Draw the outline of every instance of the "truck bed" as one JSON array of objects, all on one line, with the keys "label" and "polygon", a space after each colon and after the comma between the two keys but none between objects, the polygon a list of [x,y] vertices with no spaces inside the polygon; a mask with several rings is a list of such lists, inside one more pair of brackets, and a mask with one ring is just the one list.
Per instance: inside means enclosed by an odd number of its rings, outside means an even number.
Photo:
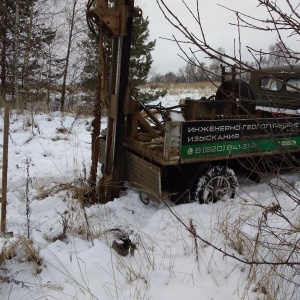
[{"label": "truck bed", "polygon": [[281,152],[287,149],[291,152],[300,150],[300,117],[292,118],[244,119],[235,120],[229,119],[210,120],[175,122],[166,122],[165,125],[166,132],[159,138],[152,138],[148,133],[139,133],[136,139],[128,138],[124,140],[124,147],[144,158],[162,165],[174,165],[207,161],[254,156],[258,156],[274,154]]}]

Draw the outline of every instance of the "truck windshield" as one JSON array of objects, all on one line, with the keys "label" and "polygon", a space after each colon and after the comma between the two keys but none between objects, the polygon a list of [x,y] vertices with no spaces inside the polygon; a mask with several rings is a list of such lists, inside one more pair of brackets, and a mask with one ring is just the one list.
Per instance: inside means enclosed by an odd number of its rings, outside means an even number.
[{"label": "truck windshield", "polygon": [[292,78],[287,81],[287,84],[286,88],[287,92],[296,92],[300,93],[300,78]]},{"label": "truck windshield", "polygon": [[280,78],[276,79],[276,78],[267,77],[263,77],[262,79],[261,77],[260,87],[262,90],[267,91],[279,92],[282,88],[283,86],[282,79]]}]

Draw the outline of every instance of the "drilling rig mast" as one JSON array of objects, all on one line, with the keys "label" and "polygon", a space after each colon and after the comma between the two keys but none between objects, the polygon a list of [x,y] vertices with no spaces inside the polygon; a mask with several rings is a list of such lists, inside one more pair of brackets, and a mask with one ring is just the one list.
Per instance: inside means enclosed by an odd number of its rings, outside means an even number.
[{"label": "drilling rig mast", "polygon": [[[141,16],[143,12],[139,9],[134,7],[134,0],[117,0],[108,2],[108,0],[91,0],[88,5],[88,9],[87,13],[89,26],[95,33],[94,26],[95,24],[98,31],[99,47],[99,59],[103,58],[101,51],[103,51],[103,33],[111,39],[112,51],[112,55],[110,77],[110,85],[108,97],[108,115],[107,140],[105,148],[105,159],[102,170],[103,176],[100,185],[99,195],[101,202],[106,202],[118,196],[121,186],[123,167],[123,141],[125,124],[124,105],[126,97],[130,97],[130,89],[128,88],[129,66],[133,18]],[[97,166],[98,155],[95,155],[93,164]]]}]

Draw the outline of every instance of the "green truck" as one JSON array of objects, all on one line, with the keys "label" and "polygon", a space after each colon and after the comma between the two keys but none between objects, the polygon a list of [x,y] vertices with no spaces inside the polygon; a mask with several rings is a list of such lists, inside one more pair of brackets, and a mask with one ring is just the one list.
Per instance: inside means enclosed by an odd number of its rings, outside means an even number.
[{"label": "green truck", "polygon": [[[300,106],[298,86],[300,79],[300,68],[294,66],[294,72],[285,67],[269,68],[251,74],[249,83],[231,77],[229,81],[223,76],[223,80],[215,95],[206,99],[185,99],[176,107],[169,108],[156,107],[163,116],[164,121],[158,121],[153,112],[154,106],[147,107],[133,99],[129,99],[125,110],[126,122],[123,145],[123,180],[140,190],[141,201],[147,202],[149,198],[159,201],[163,199],[170,199],[177,204],[188,201],[196,201],[203,203],[234,197],[238,182],[235,173],[244,170],[251,180],[259,181],[261,172],[267,169],[268,164],[272,170],[275,166],[298,166],[297,156],[300,150]],[[105,135],[101,139],[101,148],[100,162],[105,163]]]},{"label": "green truck", "polygon": [[[278,170],[281,166],[298,167],[298,156],[300,152],[300,133],[299,128],[300,118],[299,85],[300,71],[299,66],[281,66],[259,70],[252,70],[249,83],[239,79],[234,67],[227,73],[223,67],[221,83],[215,94],[208,98],[194,99],[184,99],[175,107],[170,108],[147,106],[134,97],[128,83],[131,42],[133,19],[142,16],[142,11],[134,5],[134,0],[117,0],[110,3],[106,0],[89,0],[87,7],[87,19],[90,30],[98,38],[99,58],[99,80],[99,95],[102,86],[102,99],[108,99],[108,124],[106,132],[99,136],[97,129],[93,131],[92,150],[98,149],[92,153],[92,170],[97,170],[98,152],[102,166],[102,178],[98,188],[101,202],[108,201],[119,195],[120,187],[125,183],[140,190],[141,200],[146,203],[153,199],[159,202],[168,199],[176,203],[191,201],[206,203],[234,197],[238,182],[235,173],[243,170],[250,179],[257,181],[264,170]],[[104,35],[111,39],[110,87],[106,98],[105,68],[107,64],[104,46]],[[95,109],[96,115],[94,123],[99,125],[99,112]],[[153,109],[162,114],[159,119]]]}]

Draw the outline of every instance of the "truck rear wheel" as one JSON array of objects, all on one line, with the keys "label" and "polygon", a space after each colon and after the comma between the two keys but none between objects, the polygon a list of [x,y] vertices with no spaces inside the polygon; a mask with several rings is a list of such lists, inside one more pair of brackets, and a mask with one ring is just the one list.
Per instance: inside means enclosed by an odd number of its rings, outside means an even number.
[{"label": "truck rear wheel", "polygon": [[[234,81],[230,80],[223,82],[218,89],[216,93],[215,99],[218,100],[228,100],[237,102],[236,101],[237,98],[240,101],[236,103],[240,108],[240,113],[248,114],[249,113],[254,114],[255,112],[255,104],[252,102],[255,100],[255,96],[249,84],[242,80],[236,80]],[[234,106],[236,110],[237,106]],[[235,111],[232,113],[236,113],[236,111]]]},{"label": "truck rear wheel", "polygon": [[236,190],[237,184],[237,179],[235,175],[233,170],[225,166],[220,165],[210,167],[206,174],[201,176],[198,181],[195,187],[194,194],[194,200],[202,204],[203,203],[215,202],[221,200],[225,200],[229,198],[234,198]]}]

